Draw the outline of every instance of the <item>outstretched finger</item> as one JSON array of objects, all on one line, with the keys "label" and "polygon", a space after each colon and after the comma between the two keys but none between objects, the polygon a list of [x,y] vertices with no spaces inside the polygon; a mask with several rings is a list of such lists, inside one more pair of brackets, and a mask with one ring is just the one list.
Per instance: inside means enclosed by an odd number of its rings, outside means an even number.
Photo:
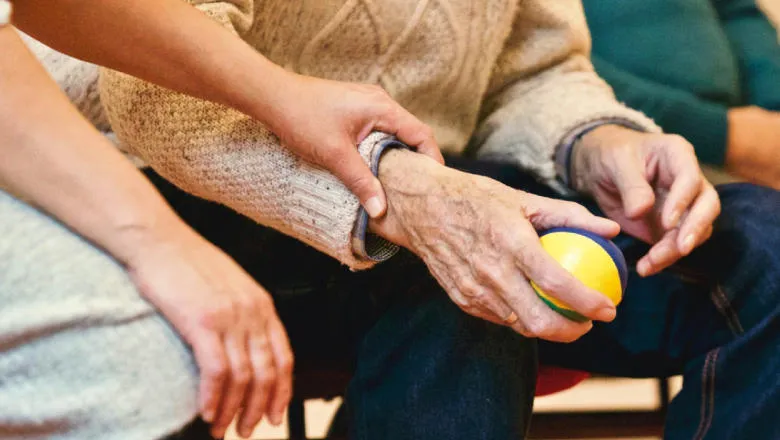
[{"label": "outstretched finger", "polygon": [[286,332],[278,319],[273,319],[268,321],[268,330],[270,346],[277,374],[275,386],[273,390],[268,412],[271,423],[278,426],[282,421],[283,414],[289,403],[292,397],[293,389],[293,374],[294,362],[293,353]]},{"label": "outstretched finger", "polygon": [[260,332],[250,336],[249,345],[249,355],[251,363],[252,375],[251,385],[248,389],[245,405],[237,424],[238,432],[242,437],[249,438],[253,430],[265,414],[272,386],[276,375],[273,359],[265,332]]},{"label": "outstretched finger", "polygon": [[691,206],[702,190],[703,176],[698,171],[698,167],[684,172],[676,177],[674,182],[671,187],[662,209],[662,220],[664,228],[668,230],[679,226],[679,223],[683,215]]},{"label": "outstretched finger", "polygon": [[588,318],[603,321],[610,321],[614,319],[616,313],[615,306],[606,296],[586,286],[565,269],[549,254],[543,248],[538,240],[528,240],[522,253],[517,259],[518,266],[523,272],[544,294],[554,298],[563,303],[571,309]]},{"label": "outstretched finger", "polygon": [[698,245],[704,241],[706,232],[713,224],[720,213],[720,201],[717,192],[709,183],[705,183],[703,191],[699,195],[680,227],[680,236],[678,239],[678,247],[683,255],[687,255]]},{"label": "outstretched finger", "polygon": [[665,233],[663,237],[656,243],[652,247],[645,256],[638,261],[636,266],[637,272],[640,276],[645,277],[656,274],[665,269],[673,264],[683,256],[676,243],[678,238],[679,233],[679,229],[674,229]]},{"label": "outstretched finger", "polygon": [[213,423],[224,395],[228,372],[228,362],[221,339],[217,334],[205,333],[196,338],[192,345],[194,353],[200,372],[199,401],[199,408],[203,419],[208,423]]},{"label": "outstretched finger", "polygon": [[230,365],[230,373],[226,386],[227,392],[222,400],[218,414],[212,426],[212,435],[217,438],[223,438],[228,427],[238,412],[243,403],[252,374],[247,348],[246,334],[242,332],[225,336],[225,349]]}]

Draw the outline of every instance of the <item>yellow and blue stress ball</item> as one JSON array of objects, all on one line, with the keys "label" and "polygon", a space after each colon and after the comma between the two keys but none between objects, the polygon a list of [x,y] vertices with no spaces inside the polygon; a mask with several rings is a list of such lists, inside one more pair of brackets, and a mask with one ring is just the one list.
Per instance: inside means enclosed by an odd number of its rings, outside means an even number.
[{"label": "yellow and blue stress ball", "polygon": [[[540,234],[541,245],[556,261],[585,285],[605,295],[616,305],[620,304],[627,282],[627,266],[624,256],[619,248],[611,241],[586,230],[560,227],[548,230]],[[580,322],[589,320],[573,310],[566,304],[544,293],[533,281],[531,284],[540,298],[555,311],[572,320]]]}]

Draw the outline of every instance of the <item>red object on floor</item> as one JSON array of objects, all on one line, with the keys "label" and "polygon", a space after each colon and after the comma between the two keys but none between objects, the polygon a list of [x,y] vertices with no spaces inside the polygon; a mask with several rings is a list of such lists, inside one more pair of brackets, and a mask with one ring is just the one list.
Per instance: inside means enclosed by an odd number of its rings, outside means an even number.
[{"label": "red object on floor", "polygon": [[538,372],[536,390],[535,395],[538,397],[553,394],[573,387],[589,377],[589,373],[581,371],[549,366],[540,366]]}]

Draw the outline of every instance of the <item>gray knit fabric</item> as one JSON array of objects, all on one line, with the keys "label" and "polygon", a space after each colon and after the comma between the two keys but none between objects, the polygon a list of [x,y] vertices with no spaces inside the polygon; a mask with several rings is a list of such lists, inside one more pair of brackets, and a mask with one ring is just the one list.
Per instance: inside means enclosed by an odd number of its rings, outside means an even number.
[{"label": "gray knit fabric", "polygon": [[173,330],[138,293],[120,265],[45,215],[0,191],[0,439],[55,439],[148,440],[160,438],[180,429],[196,416],[197,371],[190,352]]}]

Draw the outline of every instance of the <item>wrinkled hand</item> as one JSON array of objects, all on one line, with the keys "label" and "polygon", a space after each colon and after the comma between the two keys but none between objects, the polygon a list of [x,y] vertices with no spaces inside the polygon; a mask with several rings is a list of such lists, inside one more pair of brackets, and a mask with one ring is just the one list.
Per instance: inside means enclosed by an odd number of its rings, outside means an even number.
[{"label": "wrinkled hand", "polygon": [[780,113],[769,111],[756,107],[743,107],[730,110],[728,114],[729,135],[726,156],[726,170],[755,183],[768,186],[780,190],[780,157],[776,154],[780,146]]},{"label": "wrinkled hand", "polygon": [[572,163],[572,179],[575,189],[593,197],[605,213],[620,224],[622,231],[653,245],[649,252],[637,264],[637,272],[643,276],[655,274],[676,262],[710,237],[713,223],[720,212],[720,200],[714,188],[703,176],[690,143],[677,135],[648,134],[608,124],[585,135],[575,148]]},{"label": "wrinkled hand", "polygon": [[399,105],[380,86],[332,81],[294,74],[287,74],[271,109],[263,115],[269,128],[281,139],[283,145],[300,157],[329,171],[342,181],[358,198],[371,218],[382,216],[386,209],[386,198],[380,183],[357,152],[357,145],[374,130],[396,135],[399,140],[441,163],[443,159],[434,138],[432,130]]},{"label": "wrinkled hand", "polygon": [[388,195],[389,206],[387,216],[370,224],[374,232],[409,249],[421,257],[440,284],[459,307],[468,313],[495,323],[510,326],[522,335],[562,342],[573,341],[588,331],[593,323],[579,323],[566,319],[552,310],[539,299],[528,281],[533,280],[543,291],[563,301],[583,315],[595,319],[609,321],[615,317],[615,308],[605,296],[584,286],[554,260],[542,247],[535,229],[544,229],[560,226],[580,227],[610,238],[618,233],[618,225],[609,220],[593,216],[583,207],[574,203],[552,200],[515,190],[496,181],[446,168],[431,160],[409,151],[391,151],[384,156],[380,164],[380,178]]},{"label": "wrinkled hand", "polygon": [[293,357],[285,331],[277,315],[270,295],[225,254],[183,225],[167,233],[157,235],[154,240],[139,239],[138,253],[127,263],[130,274],[143,295],[158,308],[193,349],[200,372],[199,408],[205,421],[212,423],[212,435],[221,439],[230,423],[239,413],[238,432],[247,438],[266,413],[271,422],[278,425],[291,398]]}]

